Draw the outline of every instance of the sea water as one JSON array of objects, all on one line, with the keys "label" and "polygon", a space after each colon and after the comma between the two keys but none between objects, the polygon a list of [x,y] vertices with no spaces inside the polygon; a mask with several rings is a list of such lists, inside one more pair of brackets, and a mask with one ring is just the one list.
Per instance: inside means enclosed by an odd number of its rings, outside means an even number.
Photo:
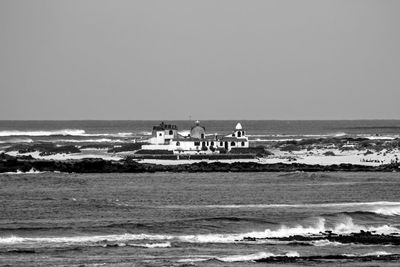
[{"label": "sea water", "polygon": [[[222,266],[265,265],[254,260],[276,256],[293,257],[336,255],[356,255],[356,260],[331,260],[323,263],[333,266],[340,264],[351,266],[372,264],[363,260],[367,255],[391,255],[400,253],[398,246],[384,244],[376,245],[346,244],[324,240],[312,242],[287,242],[267,239],[273,237],[281,238],[294,235],[309,236],[328,231],[339,234],[349,234],[364,231],[386,234],[400,234],[400,177],[398,173],[301,173],[202,173],[96,174],[34,173],[0,174],[0,265],[67,265],[174,266]],[[159,121],[0,121],[0,146],[39,142],[68,143],[104,143],[121,144],[149,139],[152,127]],[[344,136],[370,138],[399,138],[400,121],[381,120],[377,121],[240,121],[252,141],[340,137]],[[229,134],[238,121],[202,121],[208,134]],[[179,131],[189,130],[192,125],[191,121],[165,122],[178,124]],[[379,261],[378,265],[397,265],[392,261]],[[310,261],[301,264],[318,266],[321,262]],[[254,237],[257,241],[250,241],[245,239]]]},{"label": "sea water", "polygon": [[[265,265],[254,260],[275,256],[298,257],[323,255],[357,255],[359,259],[348,261],[329,261],[324,264],[369,265],[362,258],[366,255],[400,254],[399,246],[381,244],[377,245],[345,244],[323,240],[305,243],[276,241],[262,238],[317,235],[321,232],[330,231],[339,234],[349,234],[364,231],[374,231],[379,234],[400,234],[400,176],[396,173],[164,173],[142,174],[75,174],[51,173],[29,174],[0,174],[0,265],[96,265],[100,264],[126,266],[198,266]],[[392,261],[382,261],[378,265],[392,265]],[[258,241],[245,241],[246,237],[258,238]],[[306,262],[317,266],[321,262]]]}]

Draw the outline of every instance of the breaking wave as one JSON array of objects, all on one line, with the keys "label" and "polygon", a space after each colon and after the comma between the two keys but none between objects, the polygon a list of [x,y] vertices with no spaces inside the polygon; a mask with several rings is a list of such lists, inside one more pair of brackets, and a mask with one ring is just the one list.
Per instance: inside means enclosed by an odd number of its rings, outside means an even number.
[{"label": "breaking wave", "polygon": [[283,257],[300,257],[299,253],[295,251],[291,251],[284,254],[275,254],[266,252],[262,252],[246,255],[235,255],[223,257],[216,258],[216,260],[222,261],[225,262],[235,262],[254,261],[260,259],[274,257],[278,257],[276,256]]},{"label": "breaking wave", "polygon": [[171,247],[171,243],[170,242],[166,242],[164,243],[153,243],[137,244],[128,244],[128,246],[138,247],[147,248],[167,248]]},{"label": "breaking wave", "polygon": [[25,172],[18,170],[15,172],[5,172],[1,174],[36,174],[45,173],[40,171],[39,171],[33,168],[32,167],[29,171]]},{"label": "breaking wave", "polygon": [[80,129],[61,129],[63,130],[45,131],[16,131],[18,130],[12,131],[0,131],[0,137],[15,136],[106,136],[127,137],[132,136],[133,133],[121,132],[122,133],[111,134],[107,133],[101,134],[90,134],[85,132],[87,131]]},{"label": "breaking wave", "polygon": [[345,217],[335,225],[330,227],[327,226],[324,218],[318,218],[314,224],[289,226],[283,225],[276,229],[267,229],[263,231],[257,231],[244,233],[230,234],[217,234],[179,235],[145,234],[133,234],[109,235],[83,236],[53,237],[26,237],[12,236],[0,238],[0,244],[32,244],[32,245],[44,243],[49,244],[66,244],[106,242],[127,242],[139,240],[153,240],[168,242],[174,241],[178,242],[195,243],[232,243],[241,242],[247,238],[263,239],[264,238],[277,238],[288,237],[296,235],[302,236],[319,235],[324,232],[329,231],[342,235],[367,231],[374,232],[378,234],[385,234],[400,233],[400,229],[390,225],[372,226],[355,225],[350,217]]},{"label": "breaking wave", "polygon": [[1,137],[10,136],[42,136],[61,135],[81,136],[85,135],[85,130],[75,129],[63,129],[65,130],[47,131],[0,131],[0,135]]},{"label": "breaking wave", "polygon": [[378,214],[389,216],[399,216],[400,214],[400,204],[399,206],[387,207],[379,207],[375,208],[372,212]]},{"label": "breaking wave", "polygon": [[0,141],[0,144],[9,143],[32,143],[33,141],[32,139],[28,138],[13,138],[11,139]]},{"label": "breaking wave", "polygon": [[213,256],[199,257],[189,258],[178,260],[178,262],[199,262],[204,261],[215,260],[225,262],[239,262],[254,261],[267,258],[274,257],[298,257],[300,256],[298,252],[294,251],[291,251],[284,254],[275,254],[268,252],[260,252],[251,254],[243,255],[233,255],[222,257],[211,257]]},{"label": "breaking wave", "polygon": [[395,254],[384,251],[378,251],[362,254],[346,254],[320,255],[302,256],[296,251],[291,251],[281,254],[276,254],[268,252],[260,252],[251,254],[243,255],[234,255],[222,257],[204,256],[198,255],[200,256],[178,260],[178,262],[202,262],[206,261],[215,260],[223,262],[269,262],[274,263],[283,262],[281,263],[290,262],[307,261],[330,260],[347,260],[363,259],[368,258],[368,260],[398,260],[400,256],[399,254]]}]

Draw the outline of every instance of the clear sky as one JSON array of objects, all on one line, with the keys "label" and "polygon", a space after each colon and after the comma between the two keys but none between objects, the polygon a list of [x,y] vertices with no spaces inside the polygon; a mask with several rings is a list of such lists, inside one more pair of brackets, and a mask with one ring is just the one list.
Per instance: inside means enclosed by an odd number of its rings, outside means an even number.
[{"label": "clear sky", "polygon": [[187,119],[191,116],[200,119],[400,119],[400,0],[275,0],[241,0],[156,1],[52,0],[1,0],[0,5],[0,119]]}]

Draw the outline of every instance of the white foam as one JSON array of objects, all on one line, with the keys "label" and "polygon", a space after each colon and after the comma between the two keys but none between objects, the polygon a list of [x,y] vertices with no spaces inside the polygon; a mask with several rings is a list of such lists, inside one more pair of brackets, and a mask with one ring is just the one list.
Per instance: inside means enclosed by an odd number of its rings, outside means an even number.
[{"label": "white foam", "polygon": [[13,136],[106,136],[127,137],[132,136],[132,133],[128,132],[122,132],[114,134],[108,133],[101,133],[97,134],[93,133],[89,134],[84,130],[80,129],[61,129],[63,130],[43,131],[17,131],[19,130],[11,131],[0,131],[0,137]]},{"label": "white foam", "polygon": [[400,229],[389,225],[373,226],[366,226],[354,224],[351,217],[345,216],[337,224],[332,227],[327,227],[324,218],[318,218],[317,221],[309,225],[301,225],[289,226],[283,225],[276,229],[267,229],[263,231],[231,234],[219,234],[179,235],[168,235],[136,234],[108,235],[86,236],[54,237],[23,237],[13,236],[0,238],[0,244],[37,243],[90,243],[103,241],[116,242],[127,242],[137,240],[145,240],[170,241],[175,240],[180,242],[197,243],[230,243],[241,242],[245,237],[262,239],[265,238],[274,238],[287,237],[295,235],[307,236],[312,235],[321,235],[321,232],[331,231],[337,234],[346,234],[357,233],[361,231],[373,231],[379,234],[385,234],[400,233]]},{"label": "white foam", "polygon": [[291,226],[282,225],[279,229],[269,229],[259,232],[252,232],[237,234],[219,234],[197,235],[182,236],[179,238],[181,241],[199,243],[233,243],[242,240],[246,237],[262,239],[265,238],[276,238],[287,237],[297,235],[305,236],[314,235],[320,235],[321,232],[331,231],[338,234],[346,234],[357,233],[361,231],[374,231],[379,234],[384,234],[399,233],[399,229],[390,225],[372,226],[371,227],[354,224],[351,218],[352,217],[344,216],[341,221],[332,227],[326,227],[325,220],[324,218],[319,218],[314,224],[305,226],[301,225]]},{"label": "white foam", "polygon": [[18,170],[15,172],[6,172],[2,174],[12,174],[10,175],[19,174],[17,175],[22,174],[36,174],[45,173],[43,172],[37,171],[36,169],[32,168],[27,172],[23,172],[19,170]]},{"label": "white foam", "polygon": [[387,135],[385,136],[379,135],[363,134],[360,134],[356,136],[366,138],[370,140],[393,140],[400,137],[400,135],[389,135],[391,136]]},{"label": "white foam", "polygon": [[294,251],[290,251],[284,254],[275,254],[268,252],[259,252],[251,254],[241,255],[231,255],[222,257],[204,256],[201,257],[197,256],[190,258],[182,259],[177,262],[179,262],[183,263],[184,262],[200,262],[214,259],[219,261],[226,262],[251,262],[256,260],[269,258],[272,257],[298,257],[300,256],[298,252]]},{"label": "white foam", "polygon": [[344,244],[339,242],[333,241],[334,242],[324,239],[319,240],[311,241],[310,245],[311,243],[312,245],[321,247],[322,246],[342,246],[346,244]]},{"label": "white foam", "polygon": [[84,130],[76,129],[63,129],[65,130],[45,131],[0,131],[0,136],[42,136],[61,135],[76,135],[78,136],[85,135],[85,131]]},{"label": "white foam", "polygon": [[0,141],[1,144],[8,143],[32,143],[33,141],[32,139],[28,138],[13,138],[11,139]]},{"label": "white foam", "polygon": [[388,216],[396,216],[400,215],[400,204],[399,206],[387,207],[378,207],[371,211],[377,214],[380,214]]},{"label": "white foam", "polygon": [[[228,262],[252,262],[257,260],[270,258],[273,257],[289,257],[298,258],[302,256],[296,251],[290,251],[283,254],[276,254],[268,252],[259,252],[251,254],[243,255],[233,255],[221,257],[216,257],[209,255],[196,255],[189,258],[178,260],[178,262],[200,262],[214,259],[219,261]],[[372,252],[363,254],[341,254],[342,256],[349,257],[362,257],[377,256],[396,255],[385,251],[376,251]],[[190,257],[189,255],[185,257]]]},{"label": "white foam", "polygon": [[169,242],[165,242],[163,243],[153,243],[137,244],[128,244],[128,246],[138,247],[149,248],[167,248],[171,247],[171,243]]},{"label": "white foam", "polygon": [[374,251],[376,252],[371,252],[363,254],[342,254],[343,256],[350,257],[364,257],[375,256],[380,257],[378,256],[394,255],[394,254],[386,252],[387,251]]},{"label": "white foam", "polygon": [[119,235],[107,235],[85,236],[77,236],[55,237],[26,237],[12,236],[0,238],[0,244],[12,244],[27,243],[31,244],[38,243],[92,243],[104,241],[115,242],[120,242],[138,240],[159,240],[170,239],[174,238],[173,236],[161,235],[134,234],[133,234],[123,234]]},{"label": "white foam", "polygon": [[220,261],[227,262],[235,262],[252,261],[260,259],[267,258],[274,256],[276,256],[272,253],[264,252],[258,252],[260,253],[256,253],[247,255],[235,255],[217,258],[216,259]]},{"label": "white foam", "polygon": [[364,256],[379,256],[377,257],[381,256],[390,255],[394,255],[391,253],[389,253],[385,251],[377,251],[369,253],[368,253],[361,255]]}]

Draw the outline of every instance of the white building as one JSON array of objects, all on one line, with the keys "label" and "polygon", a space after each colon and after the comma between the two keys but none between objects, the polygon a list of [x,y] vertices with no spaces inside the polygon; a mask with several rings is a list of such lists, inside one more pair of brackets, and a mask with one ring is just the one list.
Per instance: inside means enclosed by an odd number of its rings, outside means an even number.
[{"label": "white building", "polygon": [[152,133],[152,137],[148,140],[150,144],[157,145],[165,145],[169,144],[171,140],[175,139],[178,135],[178,129],[176,125],[166,124],[165,125],[163,121],[160,125],[156,126],[153,127]]},{"label": "white building", "polygon": [[143,145],[141,149],[148,150],[167,150],[172,151],[177,154],[182,153],[188,154],[203,153],[203,154],[216,153],[230,151],[234,148],[249,148],[249,141],[247,136],[240,123],[238,123],[232,133],[226,136],[210,135],[206,135],[205,127],[201,126],[199,121],[196,121],[195,125],[191,128],[189,136],[183,136],[178,134],[178,129],[176,125],[171,125],[162,123],[158,126],[153,126],[152,138],[148,139],[149,145]]}]

